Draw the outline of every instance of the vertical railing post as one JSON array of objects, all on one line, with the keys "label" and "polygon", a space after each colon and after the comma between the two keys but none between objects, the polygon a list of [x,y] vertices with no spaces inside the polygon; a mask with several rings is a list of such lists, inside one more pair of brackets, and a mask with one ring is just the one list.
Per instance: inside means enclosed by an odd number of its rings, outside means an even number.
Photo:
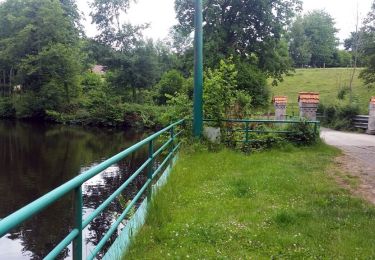
[{"label": "vertical railing post", "polygon": [[194,8],[195,12],[194,17],[195,32],[194,43],[194,51],[195,55],[194,62],[194,99],[193,112],[193,132],[194,136],[200,138],[202,133],[203,127],[203,19],[202,4],[202,0],[194,0]]},{"label": "vertical railing post", "polygon": [[249,122],[246,122],[245,129],[245,143],[247,144],[249,141]]},{"label": "vertical railing post", "polygon": [[175,142],[174,137],[175,139],[174,134],[174,125],[170,130],[170,137],[172,140],[171,147],[170,151],[172,152],[173,151],[175,147],[175,143],[174,140]]},{"label": "vertical railing post", "polygon": [[73,260],[82,260],[82,212],[83,204],[82,191],[82,187],[80,186],[74,190],[74,228],[78,229],[79,230],[79,234],[73,241]]},{"label": "vertical railing post", "polygon": [[317,124],[318,123],[314,122],[314,134],[316,137],[317,133]]},{"label": "vertical railing post", "polygon": [[152,201],[151,200],[152,194],[152,176],[154,172],[153,165],[154,160],[153,156],[154,150],[154,144],[152,139],[149,143],[148,151],[149,159],[151,159],[151,160],[148,167],[148,171],[147,178],[148,176],[148,181],[150,181],[147,194],[148,202]]},{"label": "vertical railing post", "polygon": [[174,156],[172,154],[175,147],[175,142],[174,138],[175,140],[174,133],[174,126],[172,126],[172,128],[170,130],[170,137],[172,140],[170,147],[170,152],[169,154],[171,155],[170,162],[170,167],[172,167],[173,163]]}]

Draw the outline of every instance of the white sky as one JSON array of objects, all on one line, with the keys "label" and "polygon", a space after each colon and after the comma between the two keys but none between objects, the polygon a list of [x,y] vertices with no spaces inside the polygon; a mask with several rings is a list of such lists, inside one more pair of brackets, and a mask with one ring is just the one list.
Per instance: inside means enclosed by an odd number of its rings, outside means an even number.
[{"label": "white sky", "polygon": [[336,24],[336,28],[339,29],[337,36],[342,41],[350,36],[350,32],[355,31],[356,20],[357,12],[357,3],[358,7],[360,22],[364,19],[371,10],[371,7],[373,0],[303,0],[304,4],[304,9],[303,13],[316,9],[323,9],[329,13],[335,20]]},{"label": "white sky", "polygon": [[[168,34],[170,29],[173,25],[177,23],[175,17],[174,4],[174,0],[137,0],[137,4],[132,4],[131,7],[126,15],[125,19],[133,24],[138,24],[149,23],[150,27],[144,33],[145,36],[155,39],[164,39]],[[89,0],[77,0],[78,6],[80,10],[86,15],[86,19],[83,23],[86,29],[86,32],[89,37],[95,36],[96,32],[95,26],[91,24],[91,17],[88,16],[90,11],[88,5]]]},{"label": "white sky", "polygon": [[[133,24],[150,23],[150,28],[145,33],[146,36],[155,39],[162,39],[168,36],[170,27],[176,23],[174,8],[174,0],[138,0],[137,4],[133,4],[125,18]],[[371,9],[371,4],[373,0],[303,0],[304,4],[304,9],[303,14],[314,9],[325,9],[335,20],[336,26],[339,30],[337,36],[341,41],[347,38],[350,34],[350,32],[355,30],[357,3],[358,3],[360,18],[364,18]],[[95,26],[91,25],[91,18],[88,16],[89,10],[87,2],[91,0],[77,0],[80,10],[84,12],[87,17],[84,23],[86,30],[88,36],[94,36],[96,32]]]}]

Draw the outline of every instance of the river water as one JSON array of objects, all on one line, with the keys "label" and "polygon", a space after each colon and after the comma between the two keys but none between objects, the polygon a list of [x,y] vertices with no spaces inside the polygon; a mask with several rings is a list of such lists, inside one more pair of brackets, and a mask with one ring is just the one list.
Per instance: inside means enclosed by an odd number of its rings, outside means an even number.
[{"label": "river water", "polygon": [[[86,170],[142,139],[145,135],[130,131],[55,125],[0,121],[0,219],[29,203]],[[69,194],[8,234],[0,239],[0,259],[41,259],[69,233],[72,228],[73,216],[73,195]],[[106,170],[83,185],[84,214],[86,215],[94,210],[131,175],[144,161],[146,157],[146,147],[131,156]],[[115,201],[84,230],[84,256],[96,245],[124,207],[124,203]],[[122,201],[129,201],[146,180],[145,174],[141,174],[121,196]],[[61,255],[60,259],[71,258],[71,248],[67,248]],[[112,237],[112,241],[116,238]]]}]

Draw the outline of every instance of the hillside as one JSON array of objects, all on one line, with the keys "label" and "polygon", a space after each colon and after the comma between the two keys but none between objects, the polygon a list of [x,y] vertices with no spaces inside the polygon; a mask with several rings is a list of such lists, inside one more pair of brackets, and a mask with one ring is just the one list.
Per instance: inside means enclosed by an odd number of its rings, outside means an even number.
[{"label": "hillside", "polygon": [[[321,103],[326,104],[339,101],[337,97],[339,90],[349,85],[351,73],[351,69],[343,68],[330,68],[328,69],[297,69],[293,75],[285,77],[283,82],[282,82],[277,86],[271,87],[272,95],[284,95],[288,96],[289,105],[288,110],[288,114],[292,111],[298,111],[298,104],[297,100],[299,91],[310,91],[319,92],[321,95]],[[367,89],[358,77],[360,71],[357,71],[353,84],[354,100],[359,103],[362,113],[368,114],[368,102],[371,96],[375,96],[375,89]],[[345,99],[349,99],[349,94],[347,94]]]}]

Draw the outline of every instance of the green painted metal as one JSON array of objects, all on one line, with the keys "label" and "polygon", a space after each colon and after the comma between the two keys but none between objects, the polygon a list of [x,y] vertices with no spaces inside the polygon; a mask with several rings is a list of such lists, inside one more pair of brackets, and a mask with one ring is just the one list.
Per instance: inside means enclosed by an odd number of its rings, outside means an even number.
[{"label": "green painted metal", "polygon": [[[74,228],[44,259],[54,259],[73,241],[73,259],[82,259],[82,230],[104,210],[140,173],[148,167],[148,179],[144,185],[139,191],[120,216],[110,228],[87,259],[93,259],[100,251],[107,242],[111,235],[116,231],[118,226],[123,220],[148,188],[152,190],[151,186],[153,181],[169,160],[172,160],[180,147],[180,143],[174,147],[174,141],[177,137],[173,134],[175,128],[183,126],[184,120],[180,120],[150,136],[94,167],[88,170],[36,200],[10,215],[0,221],[0,237],[4,236],[8,232],[58,200],[62,197],[70,192],[74,192],[74,203],[75,207],[74,220]],[[84,220],[82,218],[82,191],[81,186],[85,182],[126,157],[144,146],[149,145],[149,157],[124,183]],[[158,137],[166,133],[171,134],[171,138],[165,142],[156,152],[153,151],[155,142]],[[168,151],[168,155],[154,172],[152,165],[154,158],[159,155],[164,151]],[[173,149],[167,150],[171,145]]]},{"label": "green painted metal", "polygon": [[[78,186],[74,191],[74,219],[75,229],[82,231],[83,230],[82,225],[83,203],[82,190],[82,186]],[[82,232],[78,232],[80,233],[77,235],[73,241],[73,260],[81,260],[82,258]]]},{"label": "green painted metal", "polygon": [[56,259],[63,249],[64,250],[74,239],[74,238],[78,236],[81,231],[77,229],[73,229],[55,248],[45,257],[44,256],[44,260],[52,260]]},{"label": "green painted metal", "polygon": [[249,139],[249,124],[247,121],[245,124],[245,134],[246,132],[245,137],[245,142],[248,143]]},{"label": "green painted metal", "polygon": [[[237,124],[245,124],[244,129],[243,127],[230,129],[226,129],[226,132],[229,133],[237,132],[244,133],[245,135],[243,140],[227,140],[227,142],[246,143],[252,142],[249,137],[249,133],[256,133],[260,134],[267,133],[284,134],[293,133],[293,131],[278,129],[275,126],[275,130],[254,129],[250,129],[250,124],[259,124],[279,126],[284,125],[301,123],[302,122],[313,126],[314,132],[317,136],[320,126],[320,121],[311,121],[289,120],[272,120],[244,119],[224,119],[219,121],[222,122]],[[209,119],[204,119],[203,122],[217,122],[217,120]]]},{"label": "green painted metal", "polygon": [[195,15],[194,19],[195,29],[195,36],[194,47],[195,51],[194,66],[194,100],[193,123],[193,133],[195,137],[200,137],[202,133],[203,127],[203,21],[202,4],[202,0],[195,0],[194,7],[195,5]]},{"label": "green painted metal", "polygon": [[147,194],[148,200],[151,200],[152,194],[152,177],[153,173],[154,155],[154,144],[152,139],[149,143],[148,149],[148,153],[150,162],[148,167],[147,176],[149,183]]}]

